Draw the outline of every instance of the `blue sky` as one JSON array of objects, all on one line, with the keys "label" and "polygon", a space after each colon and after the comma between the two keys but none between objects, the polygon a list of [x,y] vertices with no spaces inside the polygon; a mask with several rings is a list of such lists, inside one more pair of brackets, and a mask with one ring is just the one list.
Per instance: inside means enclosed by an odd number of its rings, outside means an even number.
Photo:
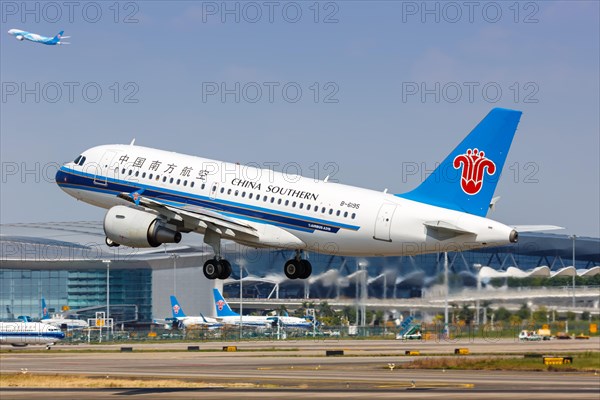
[{"label": "blue sky", "polygon": [[[138,1],[117,3],[112,2],[75,2],[71,11],[63,3],[19,2],[2,2],[0,45],[2,185],[0,207],[2,223],[48,221],[101,220],[105,211],[73,201],[51,182],[55,165],[72,159],[84,149],[101,144],[130,142],[223,160],[263,164],[277,162],[279,170],[299,164],[305,176],[332,174],[343,183],[399,193],[412,189],[494,106],[518,109],[524,113],[495,195],[502,196],[491,218],[510,224],[554,224],[567,227],[566,233],[600,236],[599,2],[593,1],[475,2],[471,11],[461,2],[353,1],[331,2],[271,2],[272,14],[265,2]],[[13,27],[51,36],[64,29],[71,46],[46,46],[17,41],[5,32]],[[233,91],[222,99],[221,88]]]}]

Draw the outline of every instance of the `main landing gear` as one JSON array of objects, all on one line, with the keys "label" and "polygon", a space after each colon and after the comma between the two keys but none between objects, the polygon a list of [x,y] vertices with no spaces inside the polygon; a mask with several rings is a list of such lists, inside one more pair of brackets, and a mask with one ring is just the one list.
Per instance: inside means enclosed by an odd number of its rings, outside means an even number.
[{"label": "main landing gear", "polygon": [[204,242],[211,246],[215,253],[215,257],[206,261],[203,267],[203,272],[206,278],[212,280],[217,279],[226,280],[231,275],[232,269],[230,262],[225,259],[221,258],[220,237],[217,233],[212,230],[206,230],[204,237]]},{"label": "main landing gear", "polygon": [[290,279],[307,279],[311,275],[312,271],[312,267],[311,263],[307,260],[301,258],[301,252],[298,250],[296,250],[296,255],[294,259],[289,260],[285,263],[284,270],[285,275]]},{"label": "main landing gear", "polygon": [[225,259],[219,259],[215,258],[206,261],[203,267],[204,274],[207,278],[212,280],[217,279],[227,279],[231,275],[232,269],[230,262]]}]

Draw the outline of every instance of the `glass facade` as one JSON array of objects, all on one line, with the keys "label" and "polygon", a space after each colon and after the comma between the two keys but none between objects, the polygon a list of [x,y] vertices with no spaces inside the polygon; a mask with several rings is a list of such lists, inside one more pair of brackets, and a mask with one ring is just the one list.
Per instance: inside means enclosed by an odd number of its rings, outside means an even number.
[{"label": "glass facade", "polygon": [[[74,311],[83,308],[102,306],[106,305],[106,270],[57,271],[53,270],[26,270],[0,269],[0,320],[7,320],[14,319],[21,315],[27,315],[36,319],[41,317],[41,298],[44,297],[50,313],[60,312],[63,306],[67,306]],[[137,306],[139,321],[150,321],[152,317],[152,269],[134,269],[130,270],[110,270],[110,305],[131,304]]]}]

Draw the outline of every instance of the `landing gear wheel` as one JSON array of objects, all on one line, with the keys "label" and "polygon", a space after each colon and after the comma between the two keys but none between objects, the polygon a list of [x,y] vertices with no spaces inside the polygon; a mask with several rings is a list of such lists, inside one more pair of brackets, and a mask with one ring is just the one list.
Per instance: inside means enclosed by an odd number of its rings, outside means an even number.
[{"label": "landing gear wheel", "polygon": [[222,259],[218,262],[220,263],[222,267],[222,271],[218,278],[222,280],[228,279],[231,274],[232,270],[232,268],[230,262],[225,259]]},{"label": "landing gear wheel", "polygon": [[222,263],[215,259],[211,259],[206,261],[203,267],[203,272],[206,278],[212,280],[219,278],[223,273],[223,268]]},{"label": "landing gear wheel", "polygon": [[285,263],[284,270],[285,275],[290,279],[295,279],[299,278],[304,275],[305,267],[300,260],[293,259],[289,260]]},{"label": "landing gear wheel", "polygon": [[303,268],[303,272],[299,278],[302,279],[306,279],[311,275],[312,271],[312,267],[311,263],[307,260],[301,260],[300,262]]}]

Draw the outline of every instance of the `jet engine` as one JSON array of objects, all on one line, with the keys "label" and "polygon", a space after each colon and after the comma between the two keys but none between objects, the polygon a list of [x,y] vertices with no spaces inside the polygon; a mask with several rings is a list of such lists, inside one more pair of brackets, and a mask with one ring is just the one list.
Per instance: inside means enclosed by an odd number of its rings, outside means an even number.
[{"label": "jet engine", "polygon": [[104,231],[108,240],[115,243],[137,248],[156,247],[164,243],[179,243],[181,240],[181,233],[167,226],[157,215],[125,206],[119,205],[109,209],[104,218]]},{"label": "jet engine", "polygon": [[14,37],[16,38],[16,39],[20,41],[23,41],[24,40],[24,36],[19,35]]}]

